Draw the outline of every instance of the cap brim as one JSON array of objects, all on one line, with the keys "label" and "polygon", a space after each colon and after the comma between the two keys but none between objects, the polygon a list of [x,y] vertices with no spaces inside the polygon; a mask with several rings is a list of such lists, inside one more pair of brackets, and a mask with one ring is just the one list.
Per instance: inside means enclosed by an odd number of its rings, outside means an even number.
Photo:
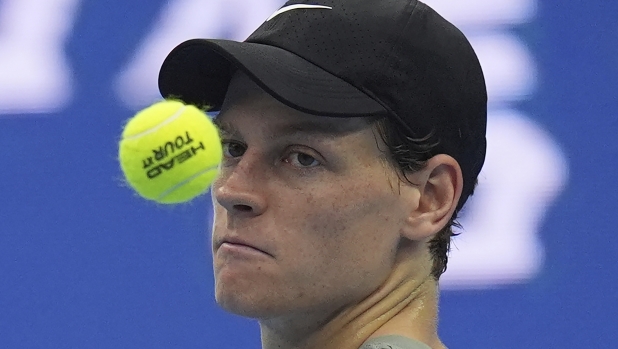
[{"label": "cap brim", "polygon": [[159,89],[164,98],[180,99],[186,103],[201,106],[209,106],[214,110],[220,110],[233,72],[237,69],[241,69],[264,90],[285,104],[295,109],[312,114],[337,117],[354,116],[366,116],[386,113],[386,108],[352,85],[294,54],[278,47],[255,43],[220,40],[194,39],[184,42],[172,50],[162,65],[159,76]]}]

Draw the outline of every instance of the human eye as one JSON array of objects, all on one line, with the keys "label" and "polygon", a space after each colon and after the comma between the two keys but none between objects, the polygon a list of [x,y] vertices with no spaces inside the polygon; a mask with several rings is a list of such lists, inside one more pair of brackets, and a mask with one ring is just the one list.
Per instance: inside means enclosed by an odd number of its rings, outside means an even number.
[{"label": "human eye", "polygon": [[223,154],[224,158],[229,159],[233,159],[237,158],[241,156],[245,153],[246,149],[246,145],[236,141],[226,140],[222,140],[222,146]]},{"label": "human eye", "polygon": [[311,155],[301,152],[295,151],[290,153],[284,160],[286,162],[296,167],[303,168],[308,168],[315,167],[321,165],[321,162]]}]

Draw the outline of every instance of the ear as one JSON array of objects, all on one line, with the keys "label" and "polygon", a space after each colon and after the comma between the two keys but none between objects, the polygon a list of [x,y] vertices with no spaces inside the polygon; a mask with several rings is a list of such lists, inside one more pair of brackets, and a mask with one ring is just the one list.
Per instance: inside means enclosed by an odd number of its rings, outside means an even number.
[{"label": "ear", "polygon": [[417,241],[430,239],[448,223],[456,208],[463,188],[463,177],[461,169],[456,160],[449,155],[439,154],[428,160],[425,167],[421,170],[413,173],[407,174],[407,178],[414,184],[419,196],[417,196],[417,204],[410,206],[412,208],[402,232],[403,237]]}]

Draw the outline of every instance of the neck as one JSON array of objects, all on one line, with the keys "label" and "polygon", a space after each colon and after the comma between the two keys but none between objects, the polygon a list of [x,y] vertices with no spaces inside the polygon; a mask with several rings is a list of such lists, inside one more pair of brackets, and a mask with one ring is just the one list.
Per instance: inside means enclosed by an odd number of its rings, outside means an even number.
[{"label": "neck", "polygon": [[[436,334],[437,322],[437,283],[430,274],[431,262],[419,263],[419,258],[409,258],[411,251],[403,251],[396,260],[391,273],[384,283],[371,294],[360,302],[348,305],[327,318],[319,322],[308,320],[316,318],[305,314],[301,317],[260,321],[263,349],[357,349],[367,340],[374,337],[391,334],[396,334],[411,337],[437,348],[442,348]],[[427,268],[419,267],[427,264]]]}]

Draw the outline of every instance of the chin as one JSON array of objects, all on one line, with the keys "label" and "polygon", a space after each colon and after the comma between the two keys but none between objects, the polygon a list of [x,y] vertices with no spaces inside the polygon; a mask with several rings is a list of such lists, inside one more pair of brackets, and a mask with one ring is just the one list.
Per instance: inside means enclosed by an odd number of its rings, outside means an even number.
[{"label": "chin", "polygon": [[275,316],[272,307],[268,305],[271,304],[272,300],[257,295],[253,293],[243,292],[235,292],[228,290],[224,290],[217,288],[215,294],[215,298],[218,305],[224,310],[230,313],[248,318],[259,319],[269,318]]},{"label": "chin", "polygon": [[248,276],[230,275],[226,273],[217,273],[215,280],[215,299],[218,305],[223,309],[231,313],[242,316],[253,318],[262,318],[262,316],[267,315],[267,311],[268,305],[276,301],[272,296],[277,294],[266,284]]}]

